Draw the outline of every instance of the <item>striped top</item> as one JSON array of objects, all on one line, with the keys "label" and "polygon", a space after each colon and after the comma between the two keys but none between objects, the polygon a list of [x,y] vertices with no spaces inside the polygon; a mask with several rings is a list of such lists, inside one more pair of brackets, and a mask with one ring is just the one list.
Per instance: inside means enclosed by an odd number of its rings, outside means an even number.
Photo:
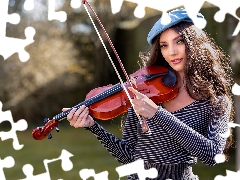
[{"label": "striped top", "polygon": [[223,152],[226,142],[226,138],[222,136],[228,129],[228,120],[229,116],[227,113],[217,119],[213,119],[213,112],[208,100],[202,101],[196,101],[181,109],[171,113],[169,112],[160,105],[155,115],[147,120],[148,125],[152,133],[151,134],[143,133],[138,119],[132,108],[129,108],[124,130],[122,135],[122,139],[117,138],[112,134],[106,131],[103,127],[96,123],[88,129],[95,135],[100,142],[120,163],[125,164],[129,163],[137,159],[142,159],[146,162],[154,164],[165,165],[182,164],[187,164],[190,166],[197,162],[197,158],[205,164],[212,166],[216,163],[214,159],[215,155]]}]

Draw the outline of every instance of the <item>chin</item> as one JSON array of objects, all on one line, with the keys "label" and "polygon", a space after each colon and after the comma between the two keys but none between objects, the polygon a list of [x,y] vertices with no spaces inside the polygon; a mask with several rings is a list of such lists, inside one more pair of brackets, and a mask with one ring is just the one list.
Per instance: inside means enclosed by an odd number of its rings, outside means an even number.
[{"label": "chin", "polygon": [[184,67],[180,65],[173,65],[171,66],[174,71],[179,72],[184,72]]}]

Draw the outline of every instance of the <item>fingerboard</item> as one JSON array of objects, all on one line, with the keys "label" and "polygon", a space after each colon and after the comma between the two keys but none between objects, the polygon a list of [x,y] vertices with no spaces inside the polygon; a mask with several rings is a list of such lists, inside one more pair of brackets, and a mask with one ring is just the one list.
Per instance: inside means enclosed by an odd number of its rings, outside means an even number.
[{"label": "fingerboard", "polygon": [[68,110],[64,112],[60,113],[53,117],[53,119],[58,121],[63,119],[66,118],[70,111],[74,108],[79,109],[81,105],[89,106],[101,100],[105,99],[105,98],[117,93],[118,92],[122,91],[123,89],[120,83],[116,84],[110,88],[104,91],[103,92],[96,95],[91,98],[88,99],[76,105]]}]

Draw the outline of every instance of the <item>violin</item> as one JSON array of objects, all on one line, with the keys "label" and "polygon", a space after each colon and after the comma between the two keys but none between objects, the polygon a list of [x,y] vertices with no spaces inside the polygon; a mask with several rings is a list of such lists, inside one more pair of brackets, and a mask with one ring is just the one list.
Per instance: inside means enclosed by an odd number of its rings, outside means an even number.
[{"label": "violin", "polygon": [[[126,113],[128,109],[131,105],[129,98],[127,96],[123,86],[127,88],[132,85],[126,82],[123,85],[119,83],[96,88],[90,91],[86,96],[85,101],[78,104],[64,112],[59,113],[51,119],[47,118],[44,119],[44,126],[38,127],[32,130],[32,135],[35,140],[41,140],[47,137],[51,140],[52,136],[51,132],[54,128],[59,133],[58,122],[66,118],[70,111],[74,108],[79,109],[83,105],[89,107],[89,114],[95,118],[101,120],[110,120],[122,114]],[[160,66],[149,66],[138,70],[129,76],[133,79],[135,88],[140,92],[150,98],[153,102],[157,104],[165,102],[170,100],[176,97],[178,93],[177,79],[175,73],[168,69],[164,67]],[[135,97],[132,92],[128,91],[131,99]]]}]

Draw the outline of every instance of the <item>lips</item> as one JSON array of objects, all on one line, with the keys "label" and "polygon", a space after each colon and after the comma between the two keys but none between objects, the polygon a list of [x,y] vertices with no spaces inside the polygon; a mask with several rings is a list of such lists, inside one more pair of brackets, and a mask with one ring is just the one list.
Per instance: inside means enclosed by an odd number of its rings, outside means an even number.
[{"label": "lips", "polygon": [[181,62],[182,60],[182,58],[177,58],[179,59],[175,59],[171,60],[172,64],[177,64]]}]

